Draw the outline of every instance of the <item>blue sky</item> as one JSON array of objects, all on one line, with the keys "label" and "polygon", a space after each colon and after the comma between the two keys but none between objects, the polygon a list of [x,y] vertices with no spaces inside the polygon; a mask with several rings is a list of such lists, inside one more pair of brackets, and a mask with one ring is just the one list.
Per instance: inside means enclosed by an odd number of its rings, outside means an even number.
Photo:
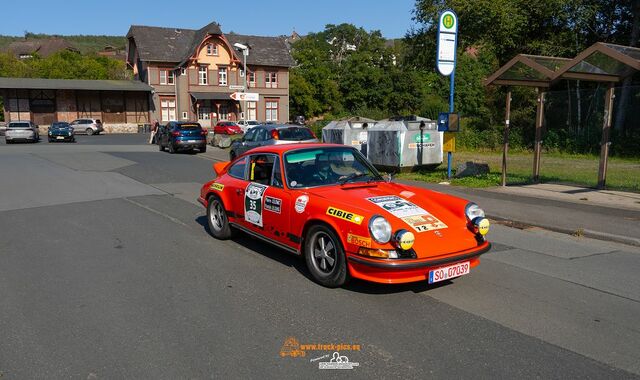
[{"label": "blue sky", "polygon": [[[224,32],[233,31],[240,34],[269,35],[289,34],[295,29],[300,35],[323,30],[326,24],[352,23],[368,30],[380,30],[386,38],[402,37],[414,23],[411,19],[414,0],[318,0],[314,1],[296,0],[197,1],[83,0],[29,0],[3,0],[0,34],[22,36],[25,30],[34,33],[61,34],[92,34],[125,35],[131,24],[176,27],[196,29],[214,20],[221,24]],[[247,10],[245,15],[239,17],[237,9],[242,4]]]}]

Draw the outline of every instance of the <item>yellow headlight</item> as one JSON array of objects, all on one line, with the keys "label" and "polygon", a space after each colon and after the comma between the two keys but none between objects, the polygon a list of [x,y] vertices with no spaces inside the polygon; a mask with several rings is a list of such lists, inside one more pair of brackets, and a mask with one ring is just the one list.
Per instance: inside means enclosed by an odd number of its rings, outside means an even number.
[{"label": "yellow headlight", "polygon": [[480,220],[475,223],[477,227],[479,233],[484,236],[485,235],[489,232],[490,227],[490,223],[488,219],[486,218],[481,218]]},{"label": "yellow headlight", "polygon": [[396,246],[404,250],[410,250],[413,245],[415,241],[415,237],[413,233],[403,229],[396,232],[394,236],[394,239]]}]

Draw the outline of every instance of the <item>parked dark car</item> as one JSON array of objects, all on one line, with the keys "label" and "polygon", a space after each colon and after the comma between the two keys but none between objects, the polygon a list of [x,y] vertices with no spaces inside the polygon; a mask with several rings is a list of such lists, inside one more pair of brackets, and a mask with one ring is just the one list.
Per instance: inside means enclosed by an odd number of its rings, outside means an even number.
[{"label": "parked dark car", "polygon": [[243,133],[243,131],[239,125],[237,123],[229,121],[219,121],[214,127],[214,133],[217,134],[224,134],[228,135],[239,134]]},{"label": "parked dark car", "polygon": [[310,143],[319,141],[310,129],[304,126],[293,125],[289,124],[267,124],[256,126],[252,128],[243,136],[241,140],[237,140],[233,142],[230,148],[230,159],[232,160],[249,150],[260,146],[299,143]]},{"label": "parked dark car", "polygon": [[5,136],[5,140],[7,144],[23,141],[26,142],[31,142],[35,143],[39,141],[39,131],[38,126],[33,123],[29,121],[16,121],[14,122],[9,122],[6,127]]},{"label": "parked dark car", "polygon": [[51,142],[58,141],[62,141],[75,142],[75,138],[74,131],[70,124],[66,122],[54,122],[48,129],[48,141]]},{"label": "parked dark car", "polygon": [[184,150],[192,151],[197,148],[200,153],[206,152],[207,134],[208,132],[202,128],[200,124],[196,122],[176,122],[174,121],[160,127],[157,133],[157,141],[160,151],[167,149],[171,153]]}]

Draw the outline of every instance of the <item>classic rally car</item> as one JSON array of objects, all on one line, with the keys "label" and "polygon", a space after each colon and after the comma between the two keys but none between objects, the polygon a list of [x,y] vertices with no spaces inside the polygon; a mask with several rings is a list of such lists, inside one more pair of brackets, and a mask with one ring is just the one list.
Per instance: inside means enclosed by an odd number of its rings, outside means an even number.
[{"label": "classic rally car", "polygon": [[204,184],[198,201],[206,207],[210,234],[219,239],[229,239],[239,230],[298,255],[303,255],[310,273],[317,282],[328,287],[340,287],[351,277],[381,283],[401,283],[419,281],[438,282],[468,274],[479,262],[479,256],[489,250],[492,245],[484,239],[490,227],[483,210],[475,204],[459,198],[386,180],[360,152],[348,146],[328,144],[269,145],[253,149],[232,161],[213,164],[217,178]]}]

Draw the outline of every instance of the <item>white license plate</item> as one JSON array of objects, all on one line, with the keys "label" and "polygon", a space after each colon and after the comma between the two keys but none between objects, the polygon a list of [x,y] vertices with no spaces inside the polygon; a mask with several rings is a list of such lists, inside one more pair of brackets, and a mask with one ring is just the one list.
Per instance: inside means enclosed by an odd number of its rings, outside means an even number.
[{"label": "white license plate", "polygon": [[195,143],[197,141],[195,140],[187,140],[187,142],[191,143]]},{"label": "white license plate", "polygon": [[468,274],[470,271],[470,262],[467,261],[449,266],[443,267],[429,271],[428,283],[434,283],[446,280],[452,278]]},{"label": "white license plate", "polygon": [[59,140],[64,140],[64,137],[63,136],[59,136],[55,138]]}]

